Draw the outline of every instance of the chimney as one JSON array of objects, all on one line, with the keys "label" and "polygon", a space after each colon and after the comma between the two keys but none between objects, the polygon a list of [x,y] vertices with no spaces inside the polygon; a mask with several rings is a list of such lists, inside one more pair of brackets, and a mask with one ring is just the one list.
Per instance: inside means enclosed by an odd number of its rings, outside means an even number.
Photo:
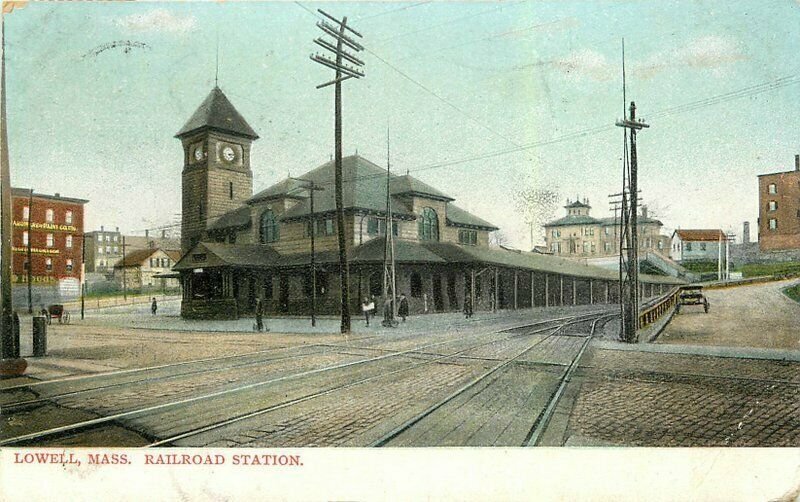
[{"label": "chimney", "polygon": [[641,208],[641,217],[644,218],[648,218],[648,209],[646,205],[642,205]]},{"label": "chimney", "polygon": [[750,242],[750,228],[749,221],[748,223],[747,221],[743,223],[743,228],[742,241],[745,245],[746,244]]},{"label": "chimney", "polygon": [[104,226],[101,225],[100,230],[102,233],[104,230]]},{"label": "chimney", "polygon": [[800,171],[800,154],[796,154],[795,157],[795,171]]},{"label": "chimney", "polygon": [[166,238],[166,230],[162,230],[161,236],[162,238]]},{"label": "chimney", "polygon": [[119,233],[119,227],[116,227],[115,230],[116,233]]},{"label": "chimney", "polygon": [[54,194],[55,198],[60,198],[60,193],[57,192]]},{"label": "chimney", "polygon": [[149,230],[145,230],[145,237],[147,238],[149,235]]}]

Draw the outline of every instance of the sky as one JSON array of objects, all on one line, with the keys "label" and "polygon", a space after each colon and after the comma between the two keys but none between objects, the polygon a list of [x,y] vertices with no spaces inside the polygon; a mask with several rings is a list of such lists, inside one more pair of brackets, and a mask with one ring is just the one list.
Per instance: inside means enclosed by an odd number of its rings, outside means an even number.
[{"label": "sky", "polygon": [[317,8],[347,19],[363,36],[366,77],[343,83],[344,155],[357,153],[380,165],[386,164],[386,133],[390,129],[392,171],[410,174],[452,196],[460,206],[500,227],[512,246],[530,247],[530,230],[514,203],[516,191],[545,187],[559,192],[558,218],[567,199],[588,198],[595,217],[611,216],[607,195],[621,191],[623,132],[613,124],[624,115],[621,44],[625,38],[626,97],[651,127],[638,135],[639,181],[643,200],[669,233],[676,228],[722,228],[739,235],[745,220],[755,229],[758,212],[757,175],[794,169],[794,155],[800,152],[800,0],[656,1],[512,1],[496,2],[320,2],[32,3],[5,15],[7,101],[12,185],[86,199],[86,229],[119,227],[125,233],[139,234],[179,222],[182,158],[181,143],[173,137],[214,86],[219,40],[219,86],[259,135],[251,153],[255,193],[289,175],[297,176],[329,160],[333,151],[333,89],[314,87],[331,79],[331,71],[309,60],[321,31],[315,26]]}]

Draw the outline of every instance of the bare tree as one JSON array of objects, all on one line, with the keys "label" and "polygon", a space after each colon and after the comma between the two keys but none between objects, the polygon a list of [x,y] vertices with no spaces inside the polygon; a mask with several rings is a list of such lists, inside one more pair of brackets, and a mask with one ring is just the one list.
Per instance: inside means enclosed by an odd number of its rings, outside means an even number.
[{"label": "bare tree", "polygon": [[504,231],[500,230],[496,230],[489,234],[489,245],[493,247],[500,247],[509,244],[510,240],[508,236]]},{"label": "bare tree", "polygon": [[543,225],[554,218],[560,197],[558,188],[553,186],[540,186],[542,187],[528,186],[530,187],[521,188],[514,192],[513,196],[515,204],[515,209],[522,215],[523,219],[530,227],[530,236],[531,240],[530,245],[532,250],[536,242],[535,233],[537,228],[540,230],[539,238],[543,238]]}]

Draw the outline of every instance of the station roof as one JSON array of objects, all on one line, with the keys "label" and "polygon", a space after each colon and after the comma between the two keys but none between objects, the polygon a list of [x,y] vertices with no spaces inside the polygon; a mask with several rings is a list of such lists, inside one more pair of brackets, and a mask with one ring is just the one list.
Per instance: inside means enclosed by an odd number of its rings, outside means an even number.
[{"label": "station roof", "polygon": [[[395,259],[398,264],[406,263],[439,265],[454,264],[466,266],[496,266],[589,279],[618,280],[619,272],[562,258],[536,253],[434,242],[423,242],[395,239]],[[254,244],[229,244],[202,242],[185,255],[173,270],[186,270],[229,266],[253,268],[287,268],[309,266],[310,253],[282,255],[269,246]],[[348,259],[351,264],[382,264],[384,259],[385,237],[379,237],[350,249]],[[339,254],[333,250],[315,254],[315,261],[320,265],[337,265]],[[683,284],[681,280],[672,277],[641,275],[648,282],[671,284]]]},{"label": "station roof", "polygon": [[[293,220],[307,218],[311,212],[306,179],[321,189],[314,192],[314,214],[332,213],[335,209],[335,197],[334,181],[335,161],[330,161],[294,179],[287,178],[259,192],[246,201],[248,205],[285,198],[298,199],[297,203],[282,215],[281,220]],[[343,205],[346,211],[385,214],[387,193],[387,170],[358,155],[342,158],[342,175]],[[417,219],[409,207],[405,197],[409,195],[424,197],[447,202],[445,220],[447,224],[496,231],[496,226],[452,204],[453,198],[408,175],[400,176],[390,175],[389,189],[392,200],[392,211],[394,216],[401,219]],[[226,213],[208,226],[209,230],[219,230],[249,225],[249,207],[243,206]]]},{"label": "station roof", "polygon": [[223,132],[254,139],[259,137],[256,133],[231,103],[219,87],[215,86],[191,117],[174,137],[180,138],[205,129],[217,130]]}]

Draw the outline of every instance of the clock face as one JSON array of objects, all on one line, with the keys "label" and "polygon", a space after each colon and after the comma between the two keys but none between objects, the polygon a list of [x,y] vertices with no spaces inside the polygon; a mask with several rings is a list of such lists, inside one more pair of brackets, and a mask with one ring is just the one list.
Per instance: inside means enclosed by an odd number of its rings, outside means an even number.
[{"label": "clock face", "polygon": [[224,160],[228,162],[232,162],[235,158],[235,154],[234,149],[229,146],[227,146],[223,148],[222,152],[222,156]]},{"label": "clock face", "polygon": [[203,151],[202,147],[197,147],[194,152],[194,156],[197,161],[202,160],[203,156]]}]

